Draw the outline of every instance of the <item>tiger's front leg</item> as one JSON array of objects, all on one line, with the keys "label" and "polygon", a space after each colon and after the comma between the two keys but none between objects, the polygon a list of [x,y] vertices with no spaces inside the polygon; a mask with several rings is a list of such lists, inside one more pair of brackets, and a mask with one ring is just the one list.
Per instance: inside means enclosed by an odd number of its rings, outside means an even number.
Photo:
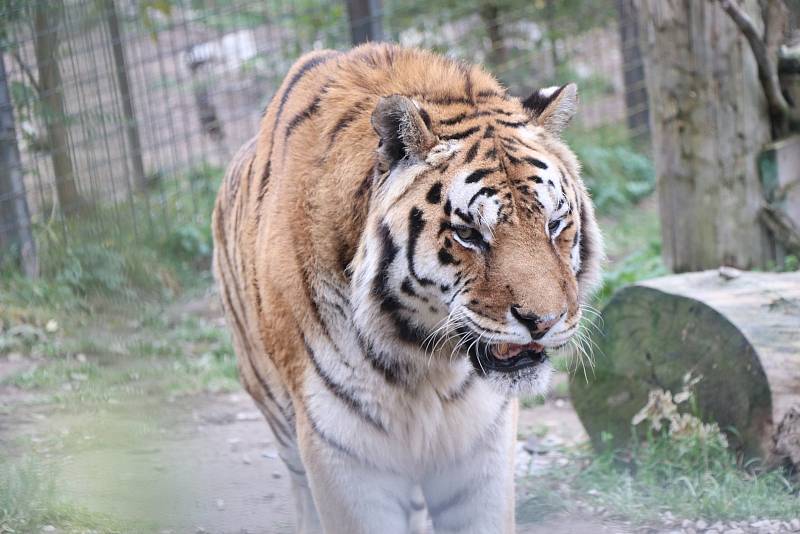
[{"label": "tiger's front leg", "polygon": [[515,530],[514,465],[517,413],[517,400],[512,400],[497,423],[495,432],[491,432],[483,442],[478,444],[473,453],[467,458],[437,472],[423,483],[422,487],[436,534],[513,534]]},{"label": "tiger's front leg", "polygon": [[409,534],[411,529],[410,520],[414,513],[413,499],[415,484],[404,475],[378,469],[363,462],[342,446],[327,440],[313,429],[307,419],[300,426],[299,443],[312,493],[323,529],[324,534]]}]

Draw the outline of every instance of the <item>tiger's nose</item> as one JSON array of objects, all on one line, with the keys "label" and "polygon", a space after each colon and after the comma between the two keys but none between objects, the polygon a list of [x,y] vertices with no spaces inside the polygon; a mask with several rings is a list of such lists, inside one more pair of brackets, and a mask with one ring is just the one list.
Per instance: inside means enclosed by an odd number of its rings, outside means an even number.
[{"label": "tiger's nose", "polygon": [[541,338],[566,315],[566,310],[558,314],[549,314],[545,316],[541,316],[516,306],[511,306],[511,312],[514,317],[528,329],[533,339],[537,340]]}]

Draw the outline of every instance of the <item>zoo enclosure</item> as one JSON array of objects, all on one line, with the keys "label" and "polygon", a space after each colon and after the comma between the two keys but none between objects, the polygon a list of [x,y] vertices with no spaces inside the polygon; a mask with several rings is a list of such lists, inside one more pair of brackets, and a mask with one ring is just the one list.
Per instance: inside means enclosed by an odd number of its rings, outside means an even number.
[{"label": "zoo enclosure", "polygon": [[0,119],[0,260],[21,254],[26,271],[36,272],[36,251],[56,242],[67,245],[78,233],[94,232],[106,240],[133,233],[137,238],[158,239],[177,225],[207,213],[220,170],[238,146],[254,134],[266,103],[296,57],[315,48],[346,48],[369,37],[433,49],[467,61],[485,64],[515,94],[523,96],[535,88],[576,80],[580,87],[581,105],[574,129],[613,129],[648,150],[648,110],[632,0],[472,0],[466,1],[330,0],[7,0],[0,9]]}]

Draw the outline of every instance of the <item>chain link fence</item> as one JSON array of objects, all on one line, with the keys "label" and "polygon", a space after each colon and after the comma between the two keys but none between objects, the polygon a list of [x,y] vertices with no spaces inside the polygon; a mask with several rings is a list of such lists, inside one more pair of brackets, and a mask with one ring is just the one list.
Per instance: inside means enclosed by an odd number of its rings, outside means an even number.
[{"label": "chain link fence", "polygon": [[645,153],[648,149],[647,97],[639,51],[633,0],[433,0],[427,1],[373,0],[5,0],[0,7],[0,125],[0,258],[21,257],[24,270],[36,271],[36,251],[54,242],[67,243],[77,235],[94,232],[106,241],[132,235],[137,239],[160,239],[185,222],[207,214],[223,166],[239,145],[255,133],[264,107],[294,60],[305,51],[321,48],[347,49],[354,40],[381,39],[432,49],[471,62],[484,63],[514,94],[525,95],[535,88],[574,80],[580,85],[581,107],[573,132],[599,132],[598,139],[622,137]]}]

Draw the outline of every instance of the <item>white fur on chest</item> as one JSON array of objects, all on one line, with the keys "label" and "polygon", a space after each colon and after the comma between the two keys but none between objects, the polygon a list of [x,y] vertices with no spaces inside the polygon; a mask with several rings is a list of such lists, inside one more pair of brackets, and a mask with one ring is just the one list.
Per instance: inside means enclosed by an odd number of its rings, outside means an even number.
[{"label": "white fur on chest", "polygon": [[[496,392],[483,380],[469,374],[474,373],[469,362],[431,362],[427,373],[412,387],[388,384],[371,366],[355,348],[342,360],[340,352],[320,350],[326,343],[320,339],[314,354],[321,369],[334,383],[346,386],[346,401],[327,385],[317,370],[310,366],[305,376],[304,391],[309,413],[321,432],[376,468],[410,475],[417,479],[465,459],[479,448],[496,440],[508,411],[508,401]],[[349,345],[343,335],[336,345]],[[354,399],[360,404],[355,408],[350,401]]]}]

